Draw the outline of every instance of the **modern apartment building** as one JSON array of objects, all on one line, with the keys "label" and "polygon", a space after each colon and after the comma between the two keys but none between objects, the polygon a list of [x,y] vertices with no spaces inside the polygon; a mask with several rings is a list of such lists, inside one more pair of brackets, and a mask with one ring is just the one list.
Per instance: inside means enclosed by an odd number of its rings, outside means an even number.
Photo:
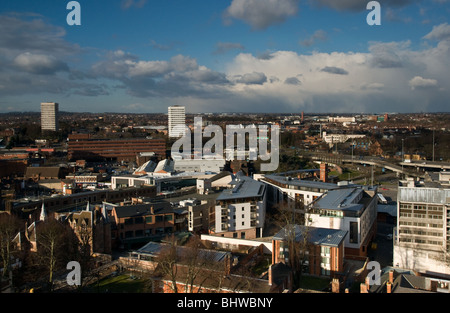
[{"label": "modern apartment building", "polygon": [[349,232],[345,239],[345,253],[346,257],[363,258],[367,257],[367,249],[376,232],[377,210],[377,202],[378,200],[376,187],[351,186],[353,187],[330,190],[325,193],[310,206],[306,217],[309,226],[333,229],[338,229]]},{"label": "modern apartment building", "polygon": [[450,277],[450,188],[441,186],[440,184],[424,184],[417,184],[413,181],[409,181],[403,186],[399,186],[397,200],[398,218],[397,222],[396,235],[394,238],[394,256],[393,265],[401,268],[410,269],[420,273],[441,276]]},{"label": "modern apartment building", "polygon": [[185,116],[185,107],[183,106],[176,105],[174,106],[170,106],[168,109],[168,131],[169,137],[175,138],[180,137],[184,134],[184,130],[186,125]]},{"label": "modern apartment building", "polygon": [[215,215],[215,222],[214,233],[220,236],[247,239],[257,238],[262,237],[265,217],[266,205],[266,185],[249,177],[237,174],[235,181],[232,182],[233,188],[226,189],[216,198]]},{"label": "modern apartment building", "polygon": [[284,200],[290,204],[300,203],[306,205],[311,203],[329,190],[337,189],[349,185],[344,183],[337,184],[318,181],[303,180],[291,177],[287,177],[276,175],[266,175],[260,180],[271,186],[270,187],[270,199],[274,204]]},{"label": "modern apartment building", "polygon": [[58,119],[59,115],[59,105],[58,103],[50,102],[45,102],[41,103],[41,130],[44,131],[48,130],[51,131],[58,131],[59,129],[59,123]]}]

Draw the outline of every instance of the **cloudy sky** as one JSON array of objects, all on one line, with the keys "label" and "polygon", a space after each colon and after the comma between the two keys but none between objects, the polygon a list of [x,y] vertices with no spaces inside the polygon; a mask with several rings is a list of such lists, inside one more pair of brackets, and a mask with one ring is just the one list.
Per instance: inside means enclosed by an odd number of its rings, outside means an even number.
[{"label": "cloudy sky", "polygon": [[371,11],[366,8],[368,0],[171,0],[78,0],[81,7],[81,25],[68,25],[66,17],[72,11],[66,7],[70,0],[1,0],[0,8],[0,111],[40,111],[40,101],[60,102],[60,110],[75,112],[115,112],[148,113],[167,112],[167,106],[176,104],[185,105],[188,112],[307,112],[353,113],[414,112],[448,112],[450,105],[450,0],[381,0],[381,26],[369,26],[365,19]]}]

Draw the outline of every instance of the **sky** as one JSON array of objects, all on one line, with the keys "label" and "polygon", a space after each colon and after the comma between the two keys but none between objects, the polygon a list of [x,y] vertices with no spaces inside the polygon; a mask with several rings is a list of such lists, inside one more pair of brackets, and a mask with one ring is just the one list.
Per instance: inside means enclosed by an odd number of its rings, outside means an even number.
[{"label": "sky", "polygon": [[187,113],[236,112],[255,113],[381,113],[449,112],[450,86],[450,0],[379,0],[381,25],[368,25],[367,16],[377,12],[363,0],[78,0],[80,25],[69,25],[67,18],[78,12],[65,0],[1,0],[0,8],[0,112],[39,111],[41,102],[58,102],[61,111],[76,112],[166,113],[169,105],[185,105]]}]

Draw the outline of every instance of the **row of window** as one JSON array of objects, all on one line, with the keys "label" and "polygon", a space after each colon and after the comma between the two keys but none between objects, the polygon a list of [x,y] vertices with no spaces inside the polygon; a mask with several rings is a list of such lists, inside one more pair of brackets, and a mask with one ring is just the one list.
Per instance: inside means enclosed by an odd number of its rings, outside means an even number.
[{"label": "row of window", "polygon": [[421,222],[415,222],[399,221],[399,225],[403,225],[416,226],[420,227],[437,228],[442,228],[443,226],[443,224],[437,224]]},{"label": "row of window", "polygon": [[400,229],[399,232],[401,234],[407,234],[418,235],[429,236],[442,237],[444,233],[440,232],[436,232],[421,230],[404,229]]},{"label": "row of window", "polygon": [[173,220],[173,215],[169,214],[167,215],[162,215],[150,216],[142,217],[128,218],[124,220],[124,225],[143,224],[145,220],[145,224],[150,224],[154,222],[162,222],[167,221],[169,222]]},{"label": "row of window", "polygon": [[422,204],[409,204],[401,203],[399,206],[400,209],[407,209],[422,210],[426,210],[428,207],[428,210],[439,211],[443,211],[443,206],[430,205]]},{"label": "row of window", "polygon": [[433,245],[442,246],[442,241],[428,240],[424,239],[412,238],[399,238],[399,242],[410,243],[424,244]]},{"label": "row of window", "polygon": [[163,234],[172,233],[173,231],[173,227],[168,227],[162,228],[163,227],[159,228],[142,230],[128,231],[121,233],[120,234],[121,239],[137,238],[141,237],[145,237],[153,235]]}]

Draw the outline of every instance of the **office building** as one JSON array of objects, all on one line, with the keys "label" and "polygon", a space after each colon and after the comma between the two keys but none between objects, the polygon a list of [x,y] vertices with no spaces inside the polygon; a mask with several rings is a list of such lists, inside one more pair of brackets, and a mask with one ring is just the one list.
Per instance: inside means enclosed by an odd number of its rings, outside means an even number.
[{"label": "office building", "polygon": [[59,124],[58,120],[59,114],[59,107],[58,103],[50,102],[45,102],[41,103],[41,130],[44,131],[48,130],[51,131],[58,131],[59,129]]},{"label": "office building", "polygon": [[437,276],[450,277],[450,188],[442,186],[436,182],[418,184],[412,180],[403,185],[398,187],[397,205],[398,216],[394,239],[394,254],[393,266],[412,270],[419,273]]},{"label": "office building", "polygon": [[180,137],[184,135],[184,130],[186,125],[185,116],[185,107],[183,106],[176,105],[174,106],[170,106],[168,109],[168,129],[169,137],[175,138]]},{"label": "office building", "polygon": [[68,149],[68,156],[70,160],[77,160],[81,159],[92,160],[102,159],[122,161],[135,161],[140,154],[144,152],[150,152],[154,153],[155,157],[162,159],[165,158],[166,150],[166,144],[164,139],[148,139],[144,138],[122,139],[86,139],[72,140],[69,136]]}]

